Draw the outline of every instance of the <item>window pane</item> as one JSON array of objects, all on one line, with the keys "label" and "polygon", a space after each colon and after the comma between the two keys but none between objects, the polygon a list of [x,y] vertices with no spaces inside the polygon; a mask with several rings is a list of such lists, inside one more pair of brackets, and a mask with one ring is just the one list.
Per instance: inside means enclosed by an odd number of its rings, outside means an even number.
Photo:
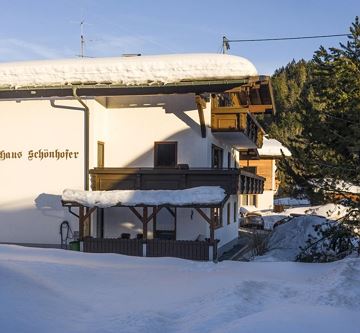
[{"label": "window pane", "polygon": [[177,144],[175,143],[156,143],[155,146],[155,166],[164,166],[174,167],[177,163],[177,150],[176,148]]}]

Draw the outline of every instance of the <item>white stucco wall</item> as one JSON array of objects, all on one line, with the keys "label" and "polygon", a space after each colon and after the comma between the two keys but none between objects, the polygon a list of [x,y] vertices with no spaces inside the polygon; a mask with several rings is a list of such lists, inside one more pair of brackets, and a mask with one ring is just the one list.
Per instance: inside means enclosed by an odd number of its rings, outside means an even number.
[{"label": "white stucco wall", "polygon": [[[106,110],[108,127],[105,143],[105,166],[110,167],[154,167],[154,141],[178,141],[178,164],[188,164],[192,168],[211,167],[211,146],[214,144],[224,149],[223,167],[227,167],[227,152],[237,155],[231,148],[218,140],[211,134],[210,125],[210,102],[204,111],[205,121],[207,128],[207,137],[202,139],[199,122],[199,118],[194,94],[185,95],[153,96],[131,96],[110,98],[101,101],[102,105],[106,105],[110,108]],[[122,209],[120,214],[119,209],[115,208],[105,212],[105,236],[110,237],[119,237],[122,232],[130,233],[132,238],[142,231],[142,225],[129,209]],[[209,236],[209,226],[195,210],[183,208],[177,208],[177,239],[194,240],[200,235]],[[233,222],[232,216],[230,225],[226,225],[226,204],[223,213],[223,227],[216,230],[215,237],[221,240],[220,247],[238,237],[238,224]],[[152,237],[152,222],[148,224],[149,237]],[[235,195],[231,199],[231,214],[233,214],[233,201],[237,199]],[[158,226],[161,221],[161,213],[158,218]],[[234,166],[233,160],[230,166]],[[210,215],[209,210],[205,211]]]},{"label": "white stucco wall", "polygon": [[258,203],[256,207],[257,210],[271,210],[273,209],[274,191],[270,190],[266,191],[262,192],[264,193],[258,195]]},{"label": "white stucco wall", "polygon": [[[108,133],[109,141],[105,143],[106,151],[105,164],[110,167],[154,167],[154,141],[178,141],[178,164],[186,163],[191,167],[211,167],[211,144],[216,144],[224,149],[224,167],[227,163],[227,152],[232,150],[212,136],[210,128],[210,103],[207,103],[207,107],[204,113],[207,127],[207,138],[202,139],[197,108],[194,94],[185,95],[147,96],[132,96],[109,98],[107,104],[111,108],[107,110],[108,118]],[[131,148],[128,147],[131,142]]]},{"label": "white stucco wall", "polygon": [[[61,207],[60,196],[65,187],[83,189],[83,111],[52,107],[49,100],[16,102],[12,101],[0,101],[0,151],[15,152],[22,152],[22,159],[8,159],[0,161],[0,242],[40,243],[55,244],[60,244],[59,225],[63,220],[74,221],[75,219],[66,210]],[[78,152],[78,157],[70,159],[45,159],[34,158],[31,162],[28,158],[29,150],[38,151],[39,149],[53,151],[57,149],[61,151],[68,149],[72,152]],[[78,102],[62,100],[56,101],[56,105],[74,106],[79,107]],[[78,229],[77,223],[72,223],[73,231]]]},{"label": "white stucco wall", "polygon": [[[59,226],[62,221],[69,220],[74,231],[78,229],[78,221],[61,206],[60,197],[64,188],[82,189],[84,185],[84,111],[77,109],[69,109],[64,107],[81,108],[80,104],[73,100],[55,100],[56,107],[52,106],[49,100],[17,101],[0,101],[0,151],[13,152],[22,152],[22,158],[0,161],[0,242],[60,244]],[[212,136],[210,128],[210,103],[206,103],[205,118],[207,126],[207,137],[202,139],[194,94],[182,95],[131,97],[116,99],[117,107],[106,109],[106,103],[113,107],[112,100],[101,103],[91,99],[85,101],[90,109],[90,168],[95,167],[97,163],[97,141],[105,142],[105,167],[153,167],[154,141],[178,141],[178,163],[185,163],[192,167],[211,167],[211,145],[216,144],[224,149],[223,165],[227,168],[227,153],[232,150]],[[129,209],[112,208],[105,211],[105,237],[118,237],[124,232],[130,232],[133,237],[142,231],[141,224]],[[177,213],[177,239],[195,239],[200,234],[209,237],[209,226],[195,210],[178,208]],[[78,158],[53,160],[48,159],[28,161],[28,150],[66,150],[78,153]],[[221,240],[220,246],[237,237],[237,226],[231,217],[231,225],[226,225],[226,215],[223,216],[224,227],[216,230],[215,236]],[[92,234],[96,236],[96,216],[92,221]],[[148,229],[151,238],[152,223],[149,223]],[[223,214],[227,214],[225,205]]]}]

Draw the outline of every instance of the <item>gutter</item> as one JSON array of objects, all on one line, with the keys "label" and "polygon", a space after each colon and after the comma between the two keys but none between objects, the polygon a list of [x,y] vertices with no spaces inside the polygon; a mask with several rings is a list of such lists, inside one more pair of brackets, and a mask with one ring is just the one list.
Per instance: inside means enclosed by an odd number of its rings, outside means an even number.
[{"label": "gutter", "polygon": [[77,89],[78,88],[74,87],[72,89],[73,97],[83,106],[84,110],[84,188],[87,192],[89,189],[89,145],[90,137],[89,133],[90,121],[90,112],[89,108],[85,103],[77,94]]}]

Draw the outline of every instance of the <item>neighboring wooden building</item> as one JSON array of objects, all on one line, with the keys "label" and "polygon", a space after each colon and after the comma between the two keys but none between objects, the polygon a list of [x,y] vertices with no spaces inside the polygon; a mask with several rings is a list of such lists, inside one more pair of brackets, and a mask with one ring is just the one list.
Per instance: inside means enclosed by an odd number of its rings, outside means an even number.
[{"label": "neighboring wooden building", "polygon": [[[68,221],[73,231],[78,231],[86,251],[111,252],[157,256],[166,255],[197,259],[212,259],[232,246],[238,237],[238,219],[239,195],[258,195],[263,192],[265,178],[239,167],[239,149],[256,150],[262,146],[264,132],[253,115],[257,113],[274,112],[269,77],[258,76],[253,65],[245,59],[226,55],[204,55],[139,57],[132,59],[87,59],[10,64],[0,65],[0,121],[4,127],[0,134],[0,155],[2,191],[0,195],[0,242],[42,244],[53,246],[60,243],[59,229],[61,222]],[[100,202],[85,203],[77,201],[61,200],[61,193],[66,188],[89,191],[142,191],[183,190],[200,186],[224,189],[224,197],[222,201],[182,204],[138,202],[129,206],[118,202],[104,208]]]},{"label": "neighboring wooden building", "polygon": [[240,151],[240,160],[239,162],[241,167],[246,170],[257,174],[260,176],[265,178],[263,193],[257,194],[241,195],[240,201],[242,206],[249,206],[250,209],[263,210],[274,209],[274,196],[278,188],[278,183],[276,177],[276,161],[283,156],[291,156],[290,151],[277,140],[264,138],[263,145],[258,151],[258,155],[254,154],[253,155],[249,154],[247,150]]}]

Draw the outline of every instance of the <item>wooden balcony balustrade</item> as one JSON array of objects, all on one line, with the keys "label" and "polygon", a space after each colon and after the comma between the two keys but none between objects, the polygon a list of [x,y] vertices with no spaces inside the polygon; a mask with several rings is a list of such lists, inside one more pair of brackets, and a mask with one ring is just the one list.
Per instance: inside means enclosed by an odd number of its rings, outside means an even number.
[{"label": "wooden balcony balustrade", "polygon": [[274,113],[272,92],[269,78],[265,77],[251,80],[248,83],[219,94],[212,94],[211,103],[211,128],[213,133],[226,132],[235,132],[242,133],[248,137],[259,149],[262,145],[264,132],[260,125],[255,118],[253,114],[264,113]]},{"label": "wooden balcony balustrade", "polygon": [[242,193],[256,194],[262,193],[264,184],[264,178],[243,170],[234,168],[230,169],[190,168],[192,169],[164,168],[95,168],[90,170],[92,190],[170,190],[183,189],[201,186],[220,186],[225,190],[227,195]]}]

